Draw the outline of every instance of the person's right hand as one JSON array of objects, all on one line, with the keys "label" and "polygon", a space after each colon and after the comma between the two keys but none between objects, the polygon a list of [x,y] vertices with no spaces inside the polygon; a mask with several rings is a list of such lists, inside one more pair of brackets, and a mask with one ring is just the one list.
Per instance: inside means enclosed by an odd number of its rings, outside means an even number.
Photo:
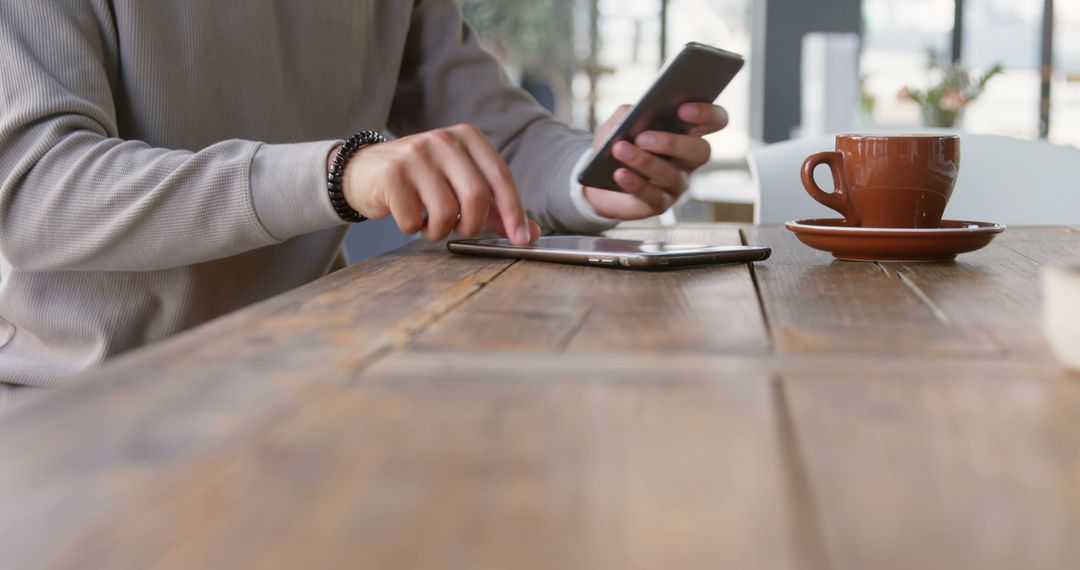
[{"label": "person's right hand", "polygon": [[364,216],[375,220],[391,214],[402,232],[409,234],[421,231],[428,240],[439,241],[454,231],[458,236],[471,237],[487,227],[518,245],[525,245],[539,237],[540,227],[527,219],[518,190],[508,167],[486,136],[471,125],[459,125],[422,133],[362,148],[347,162],[343,176],[343,193],[349,205]]}]

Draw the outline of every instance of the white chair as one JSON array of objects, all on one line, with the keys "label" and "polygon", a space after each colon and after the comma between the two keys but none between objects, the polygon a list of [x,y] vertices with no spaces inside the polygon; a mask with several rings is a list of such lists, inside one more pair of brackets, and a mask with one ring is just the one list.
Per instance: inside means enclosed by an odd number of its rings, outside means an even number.
[{"label": "white chair", "polygon": [[[960,175],[945,214],[946,219],[996,222],[1011,225],[1051,225],[1080,224],[1080,149],[1057,146],[1041,141],[1032,141],[994,135],[959,133],[961,137]],[[752,178],[757,191],[755,206],[755,223],[780,224],[790,219],[840,217],[838,213],[818,203],[807,194],[800,180],[800,168],[806,157],[816,152],[835,149],[834,136],[825,136],[794,140],[761,147],[750,152],[749,161]],[[814,176],[824,190],[832,189],[832,178],[827,167],[819,167]]]}]

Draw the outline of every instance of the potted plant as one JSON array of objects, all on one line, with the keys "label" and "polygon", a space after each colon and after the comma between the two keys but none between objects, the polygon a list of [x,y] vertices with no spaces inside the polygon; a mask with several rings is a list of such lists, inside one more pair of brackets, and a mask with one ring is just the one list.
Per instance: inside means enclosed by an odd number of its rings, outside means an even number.
[{"label": "potted plant", "polygon": [[982,75],[975,74],[956,63],[943,64],[934,52],[930,52],[928,59],[928,86],[925,90],[908,87],[903,88],[899,94],[900,99],[913,101],[920,106],[925,126],[930,127],[951,128],[955,126],[964,109],[981,95],[990,79],[1003,72],[1002,66],[998,63]]}]

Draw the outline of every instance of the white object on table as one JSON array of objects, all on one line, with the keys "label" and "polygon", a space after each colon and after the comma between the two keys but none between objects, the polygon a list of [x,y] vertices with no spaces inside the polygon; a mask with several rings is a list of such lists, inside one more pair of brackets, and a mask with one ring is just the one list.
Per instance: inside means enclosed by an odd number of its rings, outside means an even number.
[{"label": "white object on table", "polygon": [[1080,372],[1080,267],[1051,267],[1043,270],[1044,333],[1048,342],[1060,361],[1072,370]]}]

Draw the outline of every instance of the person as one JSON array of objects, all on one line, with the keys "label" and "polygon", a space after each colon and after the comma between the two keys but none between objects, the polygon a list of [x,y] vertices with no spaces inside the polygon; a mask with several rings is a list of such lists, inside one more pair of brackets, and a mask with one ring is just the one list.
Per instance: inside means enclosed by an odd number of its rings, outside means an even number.
[{"label": "person", "polygon": [[[709,146],[700,136],[723,128],[728,119],[722,107],[684,104],[679,115],[695,128],[690,135],[648,132],[614,150],[627,166],[615,175],[625,194],[574,185],[574,174],[595,138],[559,123],[523,92],[508,83],[495,60],[482,49],[454,0],[233,0],[44,0],[0,3],[0,203],[0,252],[3,264],[0,291],[0,380],[7,388],[64,384],[113,356],[162,339],[239,308],[302,285],[343,266],[342,242],[349,220],[392,216],[401,230],[435,240],[492,229],[523,245],[544,231],[589,233],[665,211],[687,187],[687,175],[709,159]],[[341,153],[344,139],[365,129],[394,134],[393,140]],[[327,181],[336,159],[342,163],[335,197]]]}]

